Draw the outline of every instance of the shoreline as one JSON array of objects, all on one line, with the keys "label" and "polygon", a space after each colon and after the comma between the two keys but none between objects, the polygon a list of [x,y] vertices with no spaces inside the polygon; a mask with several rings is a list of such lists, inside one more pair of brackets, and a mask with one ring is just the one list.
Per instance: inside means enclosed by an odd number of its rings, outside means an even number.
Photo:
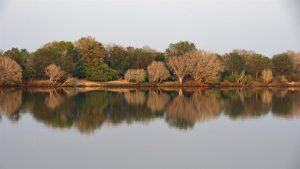
[{"label": "shoreline", "polygon": [[181,84],[180,84],[176,82],[165,82],[157,84],[158,83],[141,83],[123,82],[117,81],[119,82],[98,82],[83,80],[79,80],[78,83],[74,84],[60,84],[52,85],[45,81],[39,81],[28,83],[19,84],[11,85],[0,85],[0,88],[273,88],[273,87],[277,88],[281,88],[300,87],[300,82],[288,83],[273,83],[267,84],[259,83],[255,83],[244,85],[239,85],[237,84],[224,82],[216,84],[193,83],[189,82]]}]

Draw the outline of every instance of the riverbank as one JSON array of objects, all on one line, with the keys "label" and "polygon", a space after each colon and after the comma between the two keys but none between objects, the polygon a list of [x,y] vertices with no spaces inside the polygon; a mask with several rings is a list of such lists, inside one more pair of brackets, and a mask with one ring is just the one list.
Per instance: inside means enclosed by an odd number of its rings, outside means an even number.
[{"label": "riverbank", "polygon": [[49,80],[39,80],[31,81],[27,83],[11,85],[0,86],[1,87],[5,88],[6,87],[28,87],[32,88],[33,87],[97,87],[101,87],[120,88],[124,87],[125,88],[130,88],[153,87],[160,87],[158,88],[165,87],[215,87],[219,88],[234,87],[300,87],[300,82],[283,82],[275,81],[268,84],[263,83],[261,82],[255,81],[251,83],[243,85],[238,84],[229,82],[211,83],[196,83],[192,81],[188,81],[182,84],[177,83],[179,82],[174,81],[170,81],[159,83],[138,83],[128,82],[124,80],[111,81],[107,82],[101,82],[91,81],[83,79],[78,79],[78,80],[68,83],[58,83],[54,85],[53,84],[49,84]]}]

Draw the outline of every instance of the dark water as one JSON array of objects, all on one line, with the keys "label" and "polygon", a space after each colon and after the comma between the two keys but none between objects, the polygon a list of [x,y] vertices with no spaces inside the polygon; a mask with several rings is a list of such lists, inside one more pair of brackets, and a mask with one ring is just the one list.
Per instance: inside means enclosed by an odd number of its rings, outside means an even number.
[{"label": "dark water", "polygon": [[0,169],[57,169],[61,168],[72,169],[80,168],[91,169],[97,168],[114,169],[190,169],[194,168],[203,169],[300,169],[300,88],[288,89],[228,89],[224,90],[210,89],[197,89],[173,90],[169,89],[153,90],[137,90],[119,89],[91,91],[84,89],[63,89],[59,90],[47,89],[22,90],[12,89],[0,90]]}]

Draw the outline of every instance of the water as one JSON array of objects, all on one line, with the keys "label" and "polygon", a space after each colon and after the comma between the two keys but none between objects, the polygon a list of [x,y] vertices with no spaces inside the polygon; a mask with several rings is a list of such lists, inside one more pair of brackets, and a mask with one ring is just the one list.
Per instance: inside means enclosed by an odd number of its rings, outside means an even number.
[{"label": "water", "polygon": [[84,89],[39,89],[23,90],[12,89],[0,90],[0,110],[1,114],[0,127],[0,169],[51,169],[55,168],[72,169],[82,168],[91,169],[97,168],[114,169],[190,169],[194,168],[203,169],[300,169],[300,89],[227,89],[223,90],[211,89],[186,89],[182,90],[174,89],[147,90],[111,89],[104,90]]}]

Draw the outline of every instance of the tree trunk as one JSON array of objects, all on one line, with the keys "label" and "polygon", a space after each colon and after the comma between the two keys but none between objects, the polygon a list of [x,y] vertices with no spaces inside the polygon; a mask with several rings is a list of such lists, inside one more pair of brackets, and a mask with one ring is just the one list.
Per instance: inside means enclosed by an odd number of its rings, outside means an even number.
[{"label": "tree trunk", "polygon": [[179,83],[182,84],[183,78],[181,77],[177,78],[179,79]]}]

